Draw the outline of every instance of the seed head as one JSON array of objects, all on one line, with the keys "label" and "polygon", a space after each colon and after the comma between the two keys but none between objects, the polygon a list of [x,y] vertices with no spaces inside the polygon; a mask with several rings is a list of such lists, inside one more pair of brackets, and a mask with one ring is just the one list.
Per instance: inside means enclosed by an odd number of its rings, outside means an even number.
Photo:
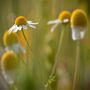
[{"label": "seed head", "polygon": [[62,20],[62,22],[66,19],[68,19],[70,22],[70,18],[71,14],[69,11],[62,11],[59,15],[59,17],[58,17],[61,22]]},{"label": "seed head", "polygon": [[27,20],[24,16],[20,16],[16,18],[15,23],[15,24],[19,26],[20,25],[26,25],[27,24]]},{"label": "seed head", "polygon": [[19,63],[16,55],[13,51],[9,51],[5,52],[2,56],[1,60],[2,64],[2,66],[4,69],[5,70],[12,70],[17,68]]},{"label": "seed head", "polygon": [[7,31],[6,31],[3,36],[3,41],[5,46],[10,46],[15,44],[18,43],[18,39],[16,33],[11,33],[11,34]]},{"label": "seed head", "polygon": [[71,27],[78,27],[85,28],[87,25],[87,15],[86,14],[83,10],[77,9],[72,13],[71,20]]},{"label": "seed head", "polygon": [[84,38],[86,30],[87,30],[87,25],[88,21],[87,23],[87,17],[86,13],[82,10],[80,9],[76,9],[72,14],[71,19],[71,23],[72,35],[72,39],[75,40],[79,40]]}]

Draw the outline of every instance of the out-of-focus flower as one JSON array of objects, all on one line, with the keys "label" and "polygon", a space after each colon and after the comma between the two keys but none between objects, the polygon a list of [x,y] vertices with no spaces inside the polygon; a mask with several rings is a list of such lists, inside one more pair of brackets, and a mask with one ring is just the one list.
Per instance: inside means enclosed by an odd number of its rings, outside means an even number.
[{"label": "out-of-focus flower", "polygon": [[2,65],[5,70],[11,70],[17,68],[18,62],[18,60],[16,54],[12,51],[9,51],[5,52],[2,56]]},{"label": "out-of-focus flower", "polygon": [[16,33],[12,32],[14,33],[9,34],[8,31],[6,31],[3,36],[3,41],[5,46],[8,47],[6,46],[11,46],[18,43],[18,39]]},{"label": "out-of-focus flower", "polygon": [[71,19],[71,23],[72,35],[72,39],[75,40],[83,39],[86,31],[87,29],[87,17],[86,13],[82,10],[81,9],[77,9],[73,11],[75,12],[72,13]]},{"label": "out-of-focus flower", "polygon": [[3,42],[6,48],[5,47],[6,52],[8,50],[13,50],[18,53],[20,50],[21,50],[24,54],[25,50],[21,45],[19,42],[19,40],[16,33],[14,32],[11,33],[11,34],[7,31],[6,31],[3,36]]},{"label": "out-of-focus flower", "polygon": [[34,23],[31,21],[27,21],[27,20],[24,16],[20,16],[16,18],[15,23],[9,30],[9,33],[14,32],[16,32],[23,29],[26,30],[27,30],[28,27],[35,28],[36,28],[35,24],[36,25],[39,23]]},{"label": "out-of-focus flower", "polygon": [[12,77],[13,79],[15,71],[18,67],[19,65],[19,63],[16,53],[12,51],[8,51],[6,52],[2,55],[1,62],[1,67],[2,73],[7,82],[11,84],[12,83],[13,83]]},{"label": "out-of-focus flower", "polygon": [[58,25],[59,24],[65,24],[69,23],[71,14],[69,11],[62,11],[59,15],[58,19],[54,20],[48,22],[48,24],[53,24],[55,25],[51,28],[51,32],[53,32]]}]

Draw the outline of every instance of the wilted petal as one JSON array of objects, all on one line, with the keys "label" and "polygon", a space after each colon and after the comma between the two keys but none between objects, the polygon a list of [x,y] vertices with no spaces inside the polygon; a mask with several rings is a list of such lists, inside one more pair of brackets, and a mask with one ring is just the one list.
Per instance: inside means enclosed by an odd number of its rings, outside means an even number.
[{"label": "wilted petal", "polygon": [[17,27],[11,32],[17,32],[18,31],[18,27]]},{"label": "wilted petal", "polygon": [[10,33],[14,31],[16,29],[17,25],[14,24],[9,30],[8,32]]},{"label": "wilted petal", "polygon": [[81,28],[72,28],[72,39],[75,40],[83,39],[85,35],[86,29],[84,28],[85,29]]},{"label": "wilted petal", "polygon": [[51,32],[53,32],[56,28],[58,25],[59,24],[57,24],[53,25],[53,27],[51,28]]}]

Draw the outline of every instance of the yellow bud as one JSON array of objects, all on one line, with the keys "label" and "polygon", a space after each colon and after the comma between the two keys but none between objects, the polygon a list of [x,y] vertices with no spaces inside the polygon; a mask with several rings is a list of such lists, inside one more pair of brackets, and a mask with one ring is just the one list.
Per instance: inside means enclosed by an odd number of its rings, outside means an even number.
[{"label": "yellow bud", "polygon": [[71,27],[76,27],[85,28],[87,25],[87,16],[85,12],[84,11],[80,9],[76,9],[72,14],[71,19]]},{"label": "yellow bud", "polygon": [[27,20],[24,16],[20,16],[16,18],[15,23],[17,25],[26,25],[27,24]]},{"label": "yellow bud", "polygon": [[8,51],[3,54],[1,59],[2,63],[2,67],[6,70],[12,70],[17,68],[19,63],[16,55],[13,51]]},{"label": "yellow bud", "polygon": [[68,11],[63,11],[59,14],[59,18],[58,16],[59,20],[61,20],[62,21],[66,19],[70,20],[71,13]]},{"label": "yellow bud", "polygon": [[11,33],[11,34],[7,31],[6,31],[3,36],[3,41],[5,46],[10,46],[15,44],[18,43],[18,39],[16,33]]}]

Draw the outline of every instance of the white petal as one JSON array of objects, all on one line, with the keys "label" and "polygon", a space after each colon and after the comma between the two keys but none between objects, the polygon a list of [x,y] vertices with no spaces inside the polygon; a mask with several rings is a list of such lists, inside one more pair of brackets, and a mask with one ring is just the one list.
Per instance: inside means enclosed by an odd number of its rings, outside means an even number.
[{"label": "white petal", "polygon": [[17,31],[22,29],[22,26],[17,26]]},{"label": "white petal", "polygon": [[81,28],[72,28],[72,39],[75,40],[83,39],[85,35],[86,29],[84,28],[85,29]]},{"label": "white petal", "polygon": [[27,21],[28,24],[31,24],[33,22],[31,21]]},{"label": "white petal", "polygon": [[51,28],[51,32],[53,32],[58,25],[59,24],[56,24]]},{"label": "white petal", "polygon": [[27,29],[27,25],[22,25],[23,30],[24,29]]},{"label": "white petal", "polygon": [[48,22],[48,24],[57,24],[62,22],[58,19],[57,20],[53,20]]},{"label": "white petal", "polygon": [[36,28],[36,26],[32,25],[27,25],[32,28]]},{"label": "white petal", "polygon": [[68,23],[69,21],[69,19],[65,19],[64,18],[63,23]]},{"label": "white petal", "polygon": [[9,30],[8,32],[10,33],[13,32],[14,28],[15,30],[17,26],[15,23]]},{"label": "white petal", "polygon": [[18,26],[12,31],[15,32],[16,32],[21,29],[20,25],[18,28]]},{"label": "white petal", "polygon": [[36,25],[40,23],[34,23],[31,21],[27,21],[27,24],[32,25]]}]

